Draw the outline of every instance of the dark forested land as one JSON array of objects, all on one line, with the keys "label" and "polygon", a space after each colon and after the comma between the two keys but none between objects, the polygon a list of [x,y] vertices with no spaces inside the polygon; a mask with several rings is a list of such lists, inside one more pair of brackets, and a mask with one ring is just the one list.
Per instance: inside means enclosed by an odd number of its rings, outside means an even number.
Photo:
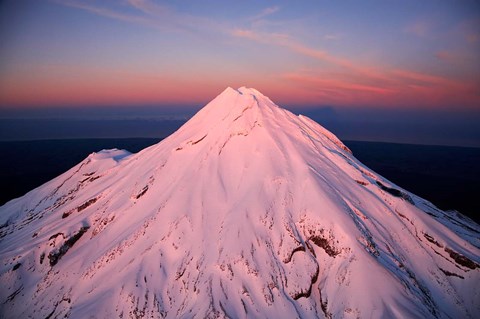
[{"label": "dark forested land", "polygon": [[405,189],[432,202],[438,207],[445,210],[454,209],[470,217],[480,223],[480,201],[476,197],[480,188],[480,148],[420,145],[350,141],[345,143],[359,160],[376,172]]}]

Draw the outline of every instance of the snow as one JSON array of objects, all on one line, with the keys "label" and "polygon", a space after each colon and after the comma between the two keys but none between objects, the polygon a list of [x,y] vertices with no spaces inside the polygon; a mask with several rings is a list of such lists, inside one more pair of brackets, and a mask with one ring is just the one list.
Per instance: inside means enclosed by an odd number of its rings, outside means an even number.
[{"label": "snow", "polygon": [[281,318],[367,317],[472,318],[480,312],[478,283],[480,278],[480,227],[464,216],[439,210],[432,204],[398,187],[361,164],[336,136],[305,116],[295,115],[279,107],[255,89],[243,87],[237,90],[228,88],[167,139],[136,154],[120,150],[106,150],[92,154],[67,172],[23,196],[0,207],[0,286],[1,318],[29,317],[155,317],[178,318],[234,317]]}]

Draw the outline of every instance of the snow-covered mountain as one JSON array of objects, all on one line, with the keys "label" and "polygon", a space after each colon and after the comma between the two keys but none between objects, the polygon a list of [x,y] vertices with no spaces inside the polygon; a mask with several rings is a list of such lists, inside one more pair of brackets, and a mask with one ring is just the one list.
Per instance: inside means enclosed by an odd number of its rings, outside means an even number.
[{"label": "snow-covered mountain", "polygon": [[170,137],[136,154],[120,150],[106,150],[93,154],[62,175],[0,208],[0,317],[5,318],[287,318],[474,318],[480,314],[480,226],[458,213],[441,211],[427,201],[398,187],[361,164],[334,135],[310,119],[295,115],[275,105],[271,100],[254,89],[245,88],[235,89],[228,88]]}]

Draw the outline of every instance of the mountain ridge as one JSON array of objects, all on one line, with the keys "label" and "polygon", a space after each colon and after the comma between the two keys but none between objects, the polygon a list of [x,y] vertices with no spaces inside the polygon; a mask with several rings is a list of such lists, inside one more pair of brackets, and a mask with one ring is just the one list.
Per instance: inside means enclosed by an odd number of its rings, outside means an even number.
[{"label": "mountain ridge", "polygon": [[2,259],[0,281],[7,290],[0,292],[0,300],[5,300],[3,316],[98,317],[118,316],[135,317],[300,317],[305,318],[340,317],[436,317],[473,316],[478,312],[479,246],[479,226],[456,214],[440,211],[430,203],[398,187],[361,164],[337,137],[313,121],[280,108],[256,90],[227,88],[177,131],[161,142],[134,154],[119,150],[104,151],[91,155],[64,174],[0,208],[0,255]]}]

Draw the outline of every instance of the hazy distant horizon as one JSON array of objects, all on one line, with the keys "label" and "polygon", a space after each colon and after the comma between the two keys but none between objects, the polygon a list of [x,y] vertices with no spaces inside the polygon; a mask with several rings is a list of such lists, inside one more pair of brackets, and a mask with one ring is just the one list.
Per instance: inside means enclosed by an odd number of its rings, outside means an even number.
[{"label": "hazy distant horizon", "polygon": [[[112,107],[31,108],[22,110],[3,108],[0,113],[0,141],[8,141],[54,139],[97,138],[163,138],[169,135],[195,114],[202,107],[187,105],[181,106],[134,106]],[[448,110],[432,112],[425,110],[399,110],[371,108],[342,108],[326,106],[285,106],[294,113],[306,115],[334,133],[342,140],[365,141],[412,144],[472,147],[480,147],[480,112],[461,112]]]}]

